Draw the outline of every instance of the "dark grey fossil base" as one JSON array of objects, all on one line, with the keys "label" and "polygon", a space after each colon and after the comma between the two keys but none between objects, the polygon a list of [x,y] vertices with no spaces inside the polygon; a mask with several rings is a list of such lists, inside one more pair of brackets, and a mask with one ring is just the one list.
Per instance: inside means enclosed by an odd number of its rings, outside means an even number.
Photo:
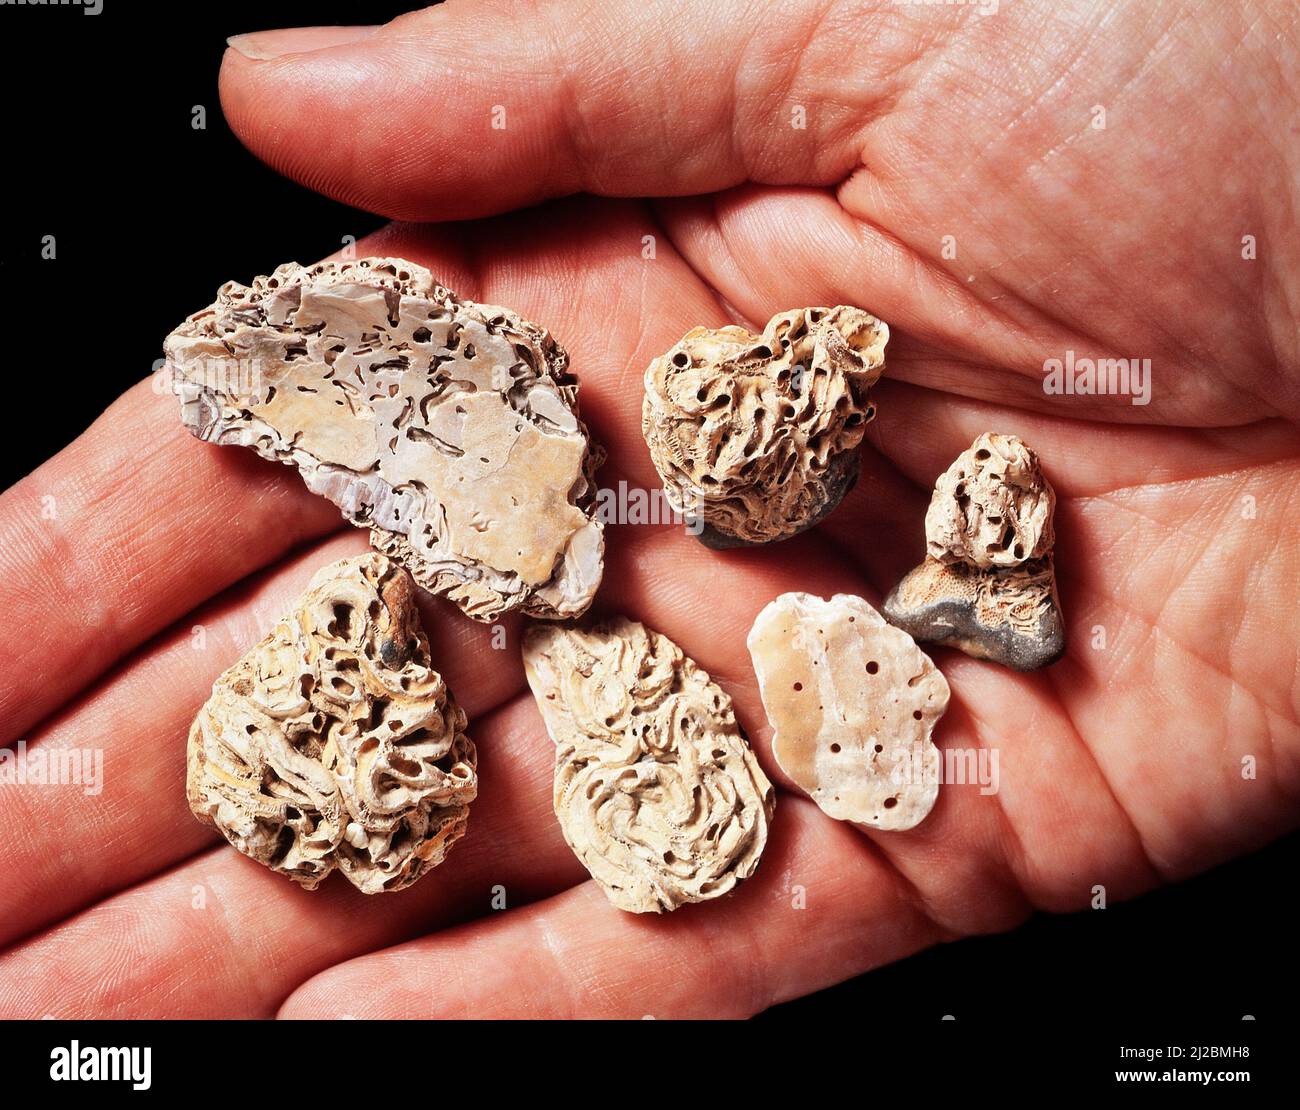
[{"label": "dark grey fossil base", "polygon": [[[1056,662],[1065,652],[1066,638],[1063,617],[1053,588],[1044,588],[1046,604],[1032,634],[1019,631],[1008,622],[998,626],[989,626],[977,620],[975,601],[964,599],[939,599],[907,609],[899,598],[910,578],[925,571],[923,563],[902,580],[883,601],[881,611],[889,622],[905,631],[917,641],[953,647],[973,657],[987,659],[1021,672],[1037,670]],[[1005,572],[985,571],[980,573],[994,575]]]}]

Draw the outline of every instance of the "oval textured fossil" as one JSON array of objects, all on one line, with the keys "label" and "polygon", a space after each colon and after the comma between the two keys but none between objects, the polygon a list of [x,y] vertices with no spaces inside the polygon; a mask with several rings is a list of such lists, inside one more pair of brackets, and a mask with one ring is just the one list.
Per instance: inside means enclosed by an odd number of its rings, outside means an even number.
[{"label": "oval textured fossil", "polygon": [[939,643],[1025,672],[1055,662],[1066,649],[1065,629],[1056,588],[1053,557],[1055,492],[1042,473],[1037,455],[1018,437],[985,432],[938,478],[926,516],[927,557],[889,593],[881,607],[889,621],[920,641]]},{"label": "oval textured fossil", "polygon": [[774,810],[775,794],[736,722],[730,698],[673,641],[639,623],[621,618],[587,629],[536,624],[526,633],[523,650],[527,678],[556,749],[553,805],[567,842],[615,907],[634,913],[663,912],[724,895],[757,869]]},{"label": "oval textured fossil", "polygon": [[839,593],[828,601],[805,593],[785,593],[768,604],[756,618],[747,641],[767,716],[773,729],[773,753],[781,769],[831,817],[885,830],[903,830],[916,826],[932,809],[939,791],[939,753],[931,739],[933,729],[946,710],[950,694],[946,679],[909,635],[890,625],[863,598]]},{"label": "oval textured fossil", "polygon": [[741,327],[695,328],[646,370],[642,430],[670,504],[690,520],[701,518],[700,541],[715,548],[755,545],[785,539],[811,527],[833,510],[856,481],[860,462],[858,448],[875,410],[868,393],[883,371],[888,327],[869,313],[849,306],[792,310],[772,317],[760,337]]},{"label": "oval textured fossil", "polygon": [[312,890],[336,867],[361,891],[372,894],[403,889],[440,862],[464,832],[477,788],[475,745],[465,736],[466,717],[430,661],[428,643],[420,623],[412,578],[402,567],[376,552],[324,567],[276,629],[216,680],[188,735],[187,796],[194,816],[218,829],[237,850]]},{"label": "oval textured fossil", "polygon": [[578,416],[576,379],[568,373],[568,357],[547,332],[503,308],[462,300],[434,281],[428,270],[400,259],[364,259],[304,267],[289,263],[248,286],[227,282],[212,305],[189,317],[164,343],[185,423],[196,436],[213,443],[249,447],[264,457],[297,467],[310,490],[331,500],[354,525],[370,528],[373,546],[404,564],[421,586],[454,600],[469,616],[489,622],[511,608],[539,617],[573,617],[587,609],[602,577],[603,527],[594,515],[595,471],[604,457]]}]

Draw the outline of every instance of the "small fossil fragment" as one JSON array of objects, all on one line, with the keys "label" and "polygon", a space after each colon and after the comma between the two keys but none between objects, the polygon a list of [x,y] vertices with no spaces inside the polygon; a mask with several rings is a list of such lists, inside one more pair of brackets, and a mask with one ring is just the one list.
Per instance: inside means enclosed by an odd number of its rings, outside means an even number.
[{"label": "small fossil fragment", "polygon": [[1042,474],[1036,454],[1017,437],[985,432],[939,477],[926,517],[927,557],[890,592],[882,607],[888,620],[920,641],[941,643],[1024,672],[1054,663],[1065,650],[1065,631],[1056,590],[1052,552],[1055,493]]},{"label": "small fossil fragment", "polygon": [[527,678],[556,749],[553,805],[567,842],[615,907],[634,913],[670,911],[685,903],[708,900],[727,893],[757,869],[774,809],[775,795],[736,722],[730,698],[667,637],[621,617],[590,629],[535,624],[524,637],[523,654]]},{"label": "small fossil fragment", "polygon": [[926,515],[927,554],[944,564],[963,563],[977,568],[1012,567],[1050,555],[1054,540],[1052,521],[1055,494],[1043,477],[1036,454],[1018,437],[984,433],[939,477]]},{"label": "small fossil fragment", "polygon": [[603,526],[594,518],[595,472],[602,458],[577,415],[577,382],[568,372],[568,356],[545,331],[505,309],[458,299],[420,266],[398,259],[364,259],[305,267],[289,263],[246,287],[232,281],[222,287],[214,304],[188,318],[164,343],[185,423],[196,436],[217,444],[244,446],[298,469],[310,490],[331,500],[354,525],[370,528],[373,546],[405,565],[419,584],[456,602],[469,616],[489,622],[510,608],[538,617],[575,617],[588,607],[602,576]]},{"label": "small fossil fragment", "polygon": [[646,370],[642,431],[671,506],[689,519],[703,517],[700,541],[715,548],[755,545],[788,538],[814,525],[835,508],[857,479],[860,462],[858,448],[875,410],[868,393],[883,371],[888,326],[857,307],[795,309],[772,317],[760,337],[739,326],[693,330]]},{"label": "small fossil fragment", "polygon": [[885,830],[906,830],[918,825],[932,809],[939,790],[939,752],[930,737],[949,701],[949,684],[907,633],[891,626],[863,598],[838,593],[828,601],[805,593],[785,593],[767,605],[756,619],[747,641],[767,716],[774,730],[773,751],[780,768],[831,817]]},{"label": "small fossil fragment", "polygon": [[336,867],[367,895],[403,889],[440,862],[464,832],[477,787],[475,745],[463,734],[467,719],[431,663],[409,573],[386,557],[374,552],[322,568],[293,609],[272,632],[218,679],[188,734],[187,796],[195,816],[218,829],[236,849],[312,890]]}]

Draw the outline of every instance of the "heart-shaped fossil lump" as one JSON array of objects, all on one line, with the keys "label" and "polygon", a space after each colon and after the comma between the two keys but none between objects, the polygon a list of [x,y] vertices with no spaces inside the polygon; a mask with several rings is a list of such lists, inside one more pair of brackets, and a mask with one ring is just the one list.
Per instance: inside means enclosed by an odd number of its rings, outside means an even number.
[{"label": "heart-shaped fossil lump", "polygon": [[465,734],[466,716],[431,663],[409,573],[385,556],[373,552],[323,568],[293,608],[266,637],[220,677],[190,729],[186,793],[195,816],[218,829],[237,850],[312,890],[335,868],[367,895],[403,889],[440,862],[466,829],[469,807],[477,793],[476,750]]}]

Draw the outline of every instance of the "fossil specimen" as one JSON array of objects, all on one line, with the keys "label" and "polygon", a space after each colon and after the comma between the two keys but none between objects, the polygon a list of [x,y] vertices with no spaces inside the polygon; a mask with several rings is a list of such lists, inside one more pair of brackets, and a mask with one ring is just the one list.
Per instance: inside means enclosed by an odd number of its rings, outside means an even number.
[{"label": "fossil specimen", "polygon": [[335,867],[366,894],[404,889],[441,861],[464,830],[477,787],[475,745],[463,734],[467,719],[438,673],[432,669],[410,574],[387,557],[374,552],[322,568],[288,616],[262,641],[218,679],[190,729],[186,791],[193,814],[218,829],[239,851],[313,890]]},{"label": "fossil specimen", "polygon": [[980,568],[1017,566],[1050,555],[1054,539],[1052,521],[1055,495],[1041,473],[1036,454],[1018,437],[984,433],[939,477],[926,516],[927,554],[944,564],[961,563]]},{"label": "fossil specimen", "polygon": [[781,769],[831,817],[891,831],[913,828],[931,811],[939,789],[939,753],[930,735],[948,705],[949,687],[943,676],[907,633],[889,625],[863,598],[839,593],[828,601],[803,593],[785,593],[767,605],[757,617],[747,640],[767,717],[774,730],[773,752]]},{"label": "fossil specimen", "polygon": [[661,912],[724,895],[756,870],[775,805],[774,792],[736,723],[730,698],[668,638],[622,617],[589,629],[534,624],[525,636],[523,653],[527,678],[556,749],[553,805],[567,842],[615,906],[630,912]]},{"label": "fossil specimen", "polygon": [[773,316],[760,337],[734,325],[715,330],[696,328],[646,370],[642,430],[671,505],[689,518],[703,517],[700,540],[716,549],[782,540],[812,526],[833,510],[858,478],[860,441],[875,410],[867,392],[882,374],[888,326],[859,308],[841,307],[798,309]]},{"label": "fossil specimen", "polygon": [[421,586],[451,598],[470,616],[487,621],[512,608],[539,617],[571,617],[586,610],[602,577],[603,527],[593,516],[594,472],[602,457],[577,415],[577,381],[567,373],[568,357],[546,332],[505,309],[461,300],[434,281],[428,270],[399,259],[367,259],[303,267],[289,263],[246,287],[230,281],[220,289],[215,303],[190,317],[164,344],[186,425],[197,437],[219,444],[244,446],[298,469],[310,490],[331,500],[353,524],[370,528],[373,546],[405,565]]},{"label": "fossil specimen", "polygon": [[1055,494],[1041,472],[1036,454],[1017,437],[985,432],[939,477],[926,517],[927,557],[891,591],[882,608],[887,618],[918,640],[939,643],[1024,671],[1041,668],[1057,660],[1066,648],[1064,626],[1056,590],[1052,553]]}]

